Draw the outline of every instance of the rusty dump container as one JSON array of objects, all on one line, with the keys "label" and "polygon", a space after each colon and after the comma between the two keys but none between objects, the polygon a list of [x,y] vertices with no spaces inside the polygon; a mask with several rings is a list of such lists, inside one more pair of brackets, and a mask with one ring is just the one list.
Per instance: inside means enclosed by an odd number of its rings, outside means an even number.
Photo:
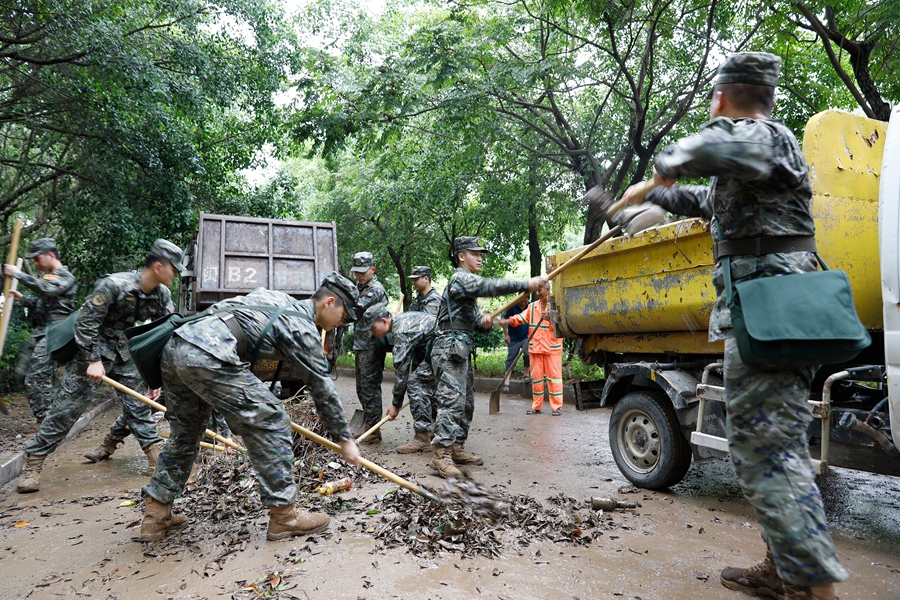
[{"label": "rusty dump container", "polygon": [[185,260],[188,271],[182,278],[179,299],[179,313],[188,314],[201,311],[226,298],[246,294],[259,287],[285,292],[299,299],[308,298],[314,293],[324,276],[337,268],[337,243],[334,223],[307,222],[215,215],[201,213],[199,229],[195,243],[189,249]]}]

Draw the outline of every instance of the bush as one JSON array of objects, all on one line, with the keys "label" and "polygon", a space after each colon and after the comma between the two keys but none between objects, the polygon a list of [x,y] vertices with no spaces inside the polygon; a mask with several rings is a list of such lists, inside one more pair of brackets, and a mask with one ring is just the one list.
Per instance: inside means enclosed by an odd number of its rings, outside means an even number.
[{"label": "bush", "polygon": [[497,349],[501,347],[505,348],[506,346],[502,328],[494,327],[491,330],[485,333],[478,331],[474,332],[474,337],[476,348],[489,351]]},{"label": "bush", "polygon": [[14,308],[7,333],[3,354],[0,358],[0,392],[5,394],[14,391],[16,387],[15,378],[15,368],[19,355],[31,336],[32,327],[21,308]]}]

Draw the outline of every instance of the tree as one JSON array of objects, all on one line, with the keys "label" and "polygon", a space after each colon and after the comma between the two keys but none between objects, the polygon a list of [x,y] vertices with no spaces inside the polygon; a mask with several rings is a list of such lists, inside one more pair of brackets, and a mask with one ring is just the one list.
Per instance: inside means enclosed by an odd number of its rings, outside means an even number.
[{"label": "tree", "polygon": [[[772,4],[772,11],[784,19],[780,22],[787,33],[805,45],[820,44],[828,66],[839,79],[840,83],[852,97],[853,101],[870,118],[888,122],[892,108],[885,96],[895,100],[900,98],[900,53],[900,4],[895,0],[872,2],[860,0],[832,1],[793,0],[788,3]],[[816,106],[814,101],[807,98],[800,86],[793,86],[791,92],[810,106]],[[798,30],[807,34],[804,38],[793,33]]]},{"label": "tree", "polygon": [[235,192],[235,170],[252,166],[258,149],[267,141],[275,139],[279,113],[272,99],[282,82],[290,57],[291,34],[274,7],[251,0],[225,0],[214,6],[202,0],[150,1],[119,0],[42,2],[26,0],[0,7],[0,148],[0,223],[6,224],[13,213],[23,214],[29,223],[24,232],[56,235],[83,277],[122,267],[133,268],[154,237],[165,236],[184,243],[194,226],[196,207],[216,207],[221,192]]},{"label": "tree", "polygon": [[[714,0],[592,3],[579,0],[517,0],[513,3],[485,1],[443,8],[427,3],[381,44],[380,51],[340,55],[319,54],[320,63],[329,65],[328,83],[334,83],[336,71],[352,74],[354,85],[324,90],[313,75],[303,80],[305,98],[295,131],[329,151],[349,136],[357,136],[374,146],[394,138],[413,117],[436,111],[460,119],[475,111],[485,111],[495,139],[505,138],[578,182],[583,193],[596,187],[618,193],[628,184],[646,176],[654,154],[670,135],[693,128],[701,117],[694,109],[703,101],[721,54],[746,48],[762,19],[753,6]],[[599,237],[607,207],[600,201],[586,205],[585,243]],[[345,30],[349,39],[365,39],[371,35],[371,27]],[[396,24],[399,13],[389,13],[385,20]]]}]

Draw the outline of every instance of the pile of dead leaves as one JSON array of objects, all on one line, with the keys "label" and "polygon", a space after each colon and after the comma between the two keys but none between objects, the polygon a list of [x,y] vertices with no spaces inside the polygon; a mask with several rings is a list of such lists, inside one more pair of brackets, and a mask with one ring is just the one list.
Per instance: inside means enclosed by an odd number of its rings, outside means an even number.
[{"label": "pile of dead leaves", "polygon": [[[587,545],[612,525],[600,512],[593,511],[586,503],[561,494],[548,499],[550,506],[546,509],[535,499],[523,494],[510,496],[501,491],[489,492],[494,504],[504,503],[507,511],[494,513],[497,518],[487,518],[478,515],[466,501],[438,504],[401,489],[382,496],[377,507],[369,507],[367,513],[382,515],[378,525],[368,525],[365,530],[383,543],[385,548],[406,547],[414,554],[429,556],[445,551],[457,553],[469,557],[478,555],[495,558],[500,556],[505,548],[525,547],[535,542],[546,541],[571,545]],[[455,492],[440,493],[444,499]]]}]

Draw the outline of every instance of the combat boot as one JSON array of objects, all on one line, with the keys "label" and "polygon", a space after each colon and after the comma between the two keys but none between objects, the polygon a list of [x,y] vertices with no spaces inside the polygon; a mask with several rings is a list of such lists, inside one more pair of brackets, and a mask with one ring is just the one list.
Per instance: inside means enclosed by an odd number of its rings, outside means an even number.
[{"label": "combat boot", "polygon": [[806,587],[802,587],[785,582],[784,585],[784,595],[781,597],[785,600],[839,600],[835,594],[835,588],[833,583],[818,586]]},{"label": "combat boot", "polygon": [[463,474],[456,466],[452,458],[451,448],[447,447],[434,446],[434,456],[430,463],[431,467],[437,470],[440,476],[447,478],[464,479]]},{"label": "combat boot", "polygon": [[108,433],[99,447],[83,455],[92,462],[96,463],[109,458],[116,450],[118,446],[125,442],[122,440],[113,439]]},{"label": "combat boot", "polygon": [[458,442],[451,445],[451,456],[454,463],[465,465],[483,465],[483,459],[464,450],[464,446]]},{"label": "combat boot", "polygon": [[165,538],[167,530],[178,528],[186,524],[188,520],[185,516],[172,514],[171,509],[172,505],[163,503],[155,499],[150,496],[146,496],[144,517],[141,523],[140,537],[140,541],[144,542],[157,541]]},{"label": "combat boot", "polygon": [[328,528],[331,519],[323,513],[314,513],[298,508],[295,503],[281,507],[269,507],[270,516],[267,533],[267,539],[273,541],[288,538],[295,536],[309,535],[321,532]]},{"label": "combat boot", "polygon": [[777,572],[771,551],[767,550],[766,557],[762,562],[752,567],[745,569],[734,567],[727,567],[721,572],[720,581],[726,587],[733,590],[748,592],[780,599],[784,597],[785,587]]},{"label": "combat boot", "polygon": [[431,438],[428,432],[416,432],[414,437],[412,440],[405,444],[396,448],[396,452],[400,454],[405,454],[430,451],[432,447],[431,444]]},{"label": "combat boot", "polygon": [[[380,429],[377,429],[371,434],[359,443],[364,444],[371,444],[380,443],[382,440],[382,434]],[[368,431],[369,427],[365,430]]]},{"label": "combat boot", "polygon": [[34,455],[26,454],[26,460],[24,468],[20,476],[17,488],[18,493],[30,493],[39,491],[40,487],[40,473],[47,455]]},{"label": "combat boot", "polygon": [[147,475],[152,476],[155,470],[158,459],[163,446],[163,442],[157,442],[147,447],[143,450],[148,459],[148,466]]}]

